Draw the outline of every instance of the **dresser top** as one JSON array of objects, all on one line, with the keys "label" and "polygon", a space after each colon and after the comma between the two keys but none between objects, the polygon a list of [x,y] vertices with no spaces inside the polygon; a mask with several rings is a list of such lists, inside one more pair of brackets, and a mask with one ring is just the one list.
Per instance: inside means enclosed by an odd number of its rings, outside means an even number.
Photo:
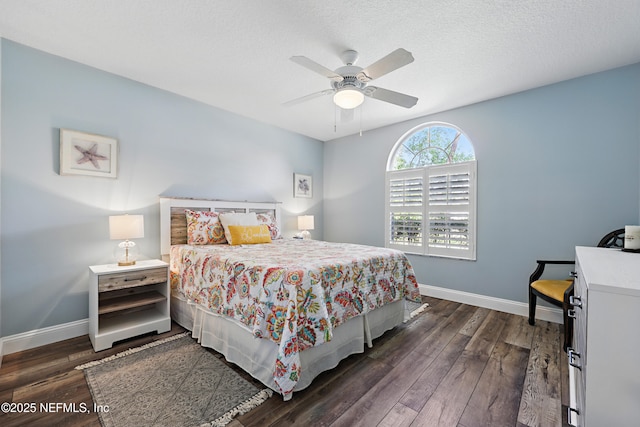
[{"label": "dresser top", "polygon": [[576,258],[583,272],[586,283],[590,290],[599,290],[607,292],[613,292],[640,297],[640,253],[634,253],[624,252],[619,249],[613,248],[607,248],[585,247],[580,246],[576,248]]}]

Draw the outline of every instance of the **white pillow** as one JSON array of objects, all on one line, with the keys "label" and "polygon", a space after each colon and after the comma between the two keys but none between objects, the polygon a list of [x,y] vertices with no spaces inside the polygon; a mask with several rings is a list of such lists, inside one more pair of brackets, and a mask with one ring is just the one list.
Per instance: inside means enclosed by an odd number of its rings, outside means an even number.
[{"label": "white pillow", "polygon": [[220,223],[222,224],[226,238],[229,244],[233,244],[231,234],[229,231],[229,225],[237,225],[244,226],[257,225],[261,225],[258,221],[257,216],[255,212],[251,212],[247,213],[220,213],[219,216]]}]

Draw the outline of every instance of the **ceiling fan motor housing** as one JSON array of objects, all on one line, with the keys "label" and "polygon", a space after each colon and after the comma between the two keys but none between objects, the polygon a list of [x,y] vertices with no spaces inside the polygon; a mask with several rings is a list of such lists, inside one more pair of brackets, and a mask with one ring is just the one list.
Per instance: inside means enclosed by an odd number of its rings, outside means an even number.
[{"label": "ceiling fan motor housing", "polygon": [[332,84],[333,88],[337,90],[347,88],[359,89],[363,89],[367,84],[361,81],[354,75],[343,75],[343,79],[339,82],[333,81]]},{"label": "ceiling fan motor housing", "polygon": [[346,65],[335,70],[335,72],[343,77],[341,81],[332,80],[332,86],[335,90],[346,88],[362,89],[366,86],[366,82],[361,80],[358,75],[362,71],[361,67],[350,65]]}]

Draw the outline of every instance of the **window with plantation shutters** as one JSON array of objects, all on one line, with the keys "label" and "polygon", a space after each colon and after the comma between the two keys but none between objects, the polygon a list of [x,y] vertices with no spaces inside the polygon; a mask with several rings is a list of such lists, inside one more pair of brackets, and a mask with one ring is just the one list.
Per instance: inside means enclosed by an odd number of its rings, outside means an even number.
[{"label": "window with plantation shutters", "polygon": [[476,235],[475,231],[476,213],[476,163],[472,145],[461,131],[451,125],[434,123],[424,125],[409,133],[397,143],[390,155],[386,181],[386,246],[410,253],[475,260]]}]

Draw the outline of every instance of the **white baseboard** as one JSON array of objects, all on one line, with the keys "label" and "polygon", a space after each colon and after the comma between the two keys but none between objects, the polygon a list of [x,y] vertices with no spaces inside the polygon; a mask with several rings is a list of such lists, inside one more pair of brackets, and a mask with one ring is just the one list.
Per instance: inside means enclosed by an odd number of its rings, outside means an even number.
[{"label": "white baseboard", "polygon": [[89,319],[81,320],[30,331],[5,337],[0,340],[1,355],[9,354],[30,349],[41,346],[88,334],[89,330]]},{"label": "white baseboard", "polygon": [[[528,317],[528,304],[509,300],[454,290],[428,285],[419,284],[421,295],[429,296],[476,306]],[[562,310],[556,308],[543,306],[538,304],[536,310],[536,319],[562,324],[563,322]]]}]

